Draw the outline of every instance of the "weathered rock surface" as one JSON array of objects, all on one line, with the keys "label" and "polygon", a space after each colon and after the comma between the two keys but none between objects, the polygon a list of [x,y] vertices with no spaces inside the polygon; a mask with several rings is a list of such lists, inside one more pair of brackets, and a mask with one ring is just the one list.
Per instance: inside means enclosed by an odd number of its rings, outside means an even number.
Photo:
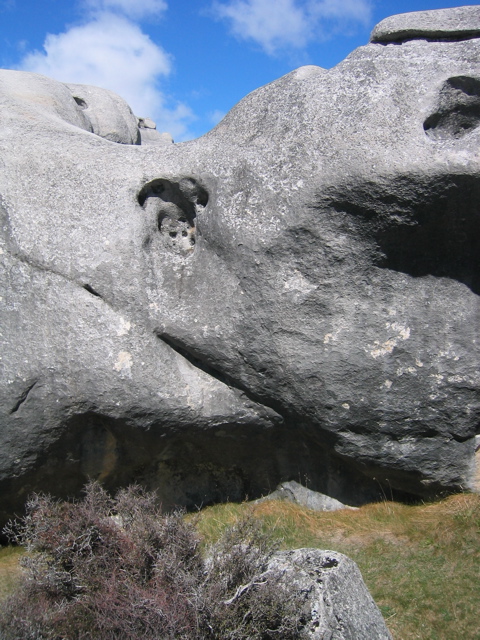
[{"label": "weathered rock surface", "polygon": [[337,552],[314,549],[300,549],[292,551],[286,551],[276,554],[270,563],[270,568],[284,573],[284,578],[289,587],[300,592],[304,596],[306,617],[309,621],[301,637],[310,640],[390,640],[391,636],[379,611],[364,583],[358,567],[352,560]]},{"label": "weathered rock surface", "polygon": [[480,36],[480,6],[464,6],[456,8],[407,13],[391,16],[383,20],[376,26],[371,35],[370,41],[380,43],[397,42],[415,39],[443,39],[447,40],[462,39]]},{"label": "weathered rock surface", "polygon": [[124,100],[112,92],[101,88],[86,85],[74,84],[65,84],[66,88],[70,90],[76,103],[90,125],[88,130],[95,134],[112,142],[124,144],[140,144],[140,132],[138,124],[138,120]]},{"label": "weathered rock surface", "polygon": [[[253,498],[292,478],[345,503],[356,504],[388,494],[425,496],[475,487],[475,435],[480,432],[479,302],[480,282],[480,40],[468,34],[449,41],[414,40],[390,45],[375,43],[359,48],[333,70],[304,67],[248,95],[206,136],[184,144],[139,145],[138,121],[122,101],[99,89],[68,86],[37,75],[11,71],[0,71],[0,146],[1,282],[0,471],[1,519],[8,516],[33,488],[72,495],[88,477],[101,478],[109,488],[134,480],[158,489],[165,504],[197,505],[215,500]],[[436,26],[457,20],[455,10],[433,14]]]},{"label": "weathered rock surface", "polygon": [[138,127],[140,135],[140,141],[142,145],[150,145],[173,144],[173,137],[168,133],[156,131],[156,124],[149,118],[138,118]]},{"label": "weathered rock surface", "polygon": [[316,511],[335,511],[341,509],[355,509],[355,507],[350,507],[331,497],[312,490],[294,481],[288,481],[279,484],[275,491],[255,501],[259,503],[270,500],[277,500],[291,502]]}]

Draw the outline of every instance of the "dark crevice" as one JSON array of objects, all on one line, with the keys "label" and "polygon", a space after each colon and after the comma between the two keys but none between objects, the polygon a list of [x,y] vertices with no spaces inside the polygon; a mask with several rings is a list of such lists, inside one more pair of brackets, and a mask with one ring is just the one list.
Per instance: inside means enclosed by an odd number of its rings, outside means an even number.
[{"label": "dark crevice", "polygon": [[41,263],[24,254],[18,249],[7,249],[7,251],[12,258],[17,260],[21,263],[26,265],[30,268],[38,271],[42,273],[48,273],[60,278],[63,282],[77,287],[79,286],[87,291],[92,295],[99,298],[105,304],[115,313],[119,313],[119,309],[118,309],[97,292],[89,285],[80,284],[78,281],[51,267]]},{"label": "dark crevice", "polygon": [[426,119],[423,126],[427,135],[433,138],[442,139],[459,139],[477,127],[480,121],[480,105],[472,105],[470,106],[461,106],[433,114]]},{"label": "dark crevice", "polygon": [[229,375],[222,372],[201,360],[195,355],[179,341],[159,331],[154,331],[157,338],[163,342],[177,353],[187,360],[191,364],[213,378],[233,389],[235,389],[243,394],[252,402],[267,408],[275,412],[284,423],[284,417],[281,413],[281,408],[266,403],[264,399],[259,397],[231,378]]},{"label": "dark crevice", "polygon": [[155,334],[159,339],[197,368],[226,385],[244,391],[237,386],[235,384],[228,376],[207,364],[194,355],[176,340],[171,337],[159,332],[155,332]]},{"label": "dark crevice", "polygon": [[339,563],[337,559],[330,557],[325,557],[322,562],[321,567],[323,569],[327,569],[337,567]]},{"label": "dark crevice", "polygon": [[88,284],[86,284],[82,286],[85,290],[94,296],[98,297],[102,299],[102,296]]},{"label": "dark crevice", "polygon": [[39,380],[36,379],[28,385],[19,398],[11,410],[9,415],[16,413],[20,408],[26,401],[29,395],[32,390],[36,385]]},{"label": "dark crevice", "polygon": [[[410,428],[409,435],[419,440],[433,439],[446,436],[459,443],[463,443],[472,439],[472,434],[462,435],[456,433],[450,432],[445,433],[427,425],[412,422],[409,426]],[[351,434],[355,434],[369,437],[372,436],[373,431],[371,422],[367,423],[353,424],[348,424],[348,430],[343,429],[337,432],[343,437],[348,440]],[[390,429],[382,434],[382,437],[392,442],[401,443],[405,440],[403,435]],[[398,428],[395,425],[393,429]]]},{"label": "dark crevice", "polygon": [[87,109],[88,107],[88,106],[85,100],[77,96],[73,96],[74,100],[78,106],[82,109]]},{"label": "dark crevice", "polygon": [[453,440],[459,443],[463,443],[472,439],[472,437],[471,433],[467,435],[462,435],[450,432],[450,434],[449,434]]},{"label": "dark crevice", "polygon": [[399,37],[394,39],[384,39],[372,40],[372,44],[378,44],[383,46],[390,45],[402,45],[408,42],[418,40],[433,43],[451,43],[467,41],[476,39],[480,39],[480,35],[477,31],[467,32],[460,34],[453,34],[449,36],[438,35],[438,36],[419,33],[410,35],[403,35],[399,34]]},{"label": "dark crevice", "polygon": [[[75,279],[70,277],[58,270],[48,265],[43,264],[28,256],[18,249],[11,250],[7,249],[8,253],[15,259],[31,268],[44,273],[48,273],[58,277],[70,284],[78,286],[79,283]],[[81,287],[93,295],[105,301],[101,295],[88,284],[82,284]],[[106,303],[112,308],[110,304]]]}]

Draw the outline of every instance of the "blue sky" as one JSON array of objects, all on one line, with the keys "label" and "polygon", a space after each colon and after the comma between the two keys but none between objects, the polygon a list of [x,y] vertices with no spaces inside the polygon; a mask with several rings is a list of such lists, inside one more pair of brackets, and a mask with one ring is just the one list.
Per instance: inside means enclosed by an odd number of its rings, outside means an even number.
[{"label": "blue sky", "polygon": [[[0,0],[0,67],[32,70],[63,81],[93,84],[114,90],[127,100],[137,115],[150,117],[156,121],[158,130],[168,131],[179,141],[202,135],[246,94],[304,64],[313,64],[328,68],[334,66],[356,47],[366,43],[373,25],[394,13],[451,7],[456,3],[439,0],[95,0]],[[460,0],[459,5],[473,5],[479,3]]]}]

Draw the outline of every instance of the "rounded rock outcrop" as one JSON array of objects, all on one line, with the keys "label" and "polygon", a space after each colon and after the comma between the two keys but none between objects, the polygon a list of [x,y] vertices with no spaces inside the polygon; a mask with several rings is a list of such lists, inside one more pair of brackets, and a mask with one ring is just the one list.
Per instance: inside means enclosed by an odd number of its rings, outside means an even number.
[{"label": "rounded rock outcrop", "polygon": [[[7,519],[33,489],[73,495],[90,478],[99,478],[110,489],[133,480],[157,489],[165,505],[195,506],[221,500],[261,496],[286,479],[297,481],[351,506],[386,495],[431,497],[441,493],[475,488],[475,442],[480,430],[480,262],[478,80],[480,73],[480,39],[474,33],[447,39],[414,39],[391,45],[368,43],[330,71],[308,66],[249,94],[212,131],[197,140],[180,144],[137,145],[138,121],[121,102],[96,89],[72,87],[29,73],[0,71],[1,117],[0,137],[1,291],[0,462],[1,518]],[[432,15],[436,28],[457,18],[448,10]]]}]

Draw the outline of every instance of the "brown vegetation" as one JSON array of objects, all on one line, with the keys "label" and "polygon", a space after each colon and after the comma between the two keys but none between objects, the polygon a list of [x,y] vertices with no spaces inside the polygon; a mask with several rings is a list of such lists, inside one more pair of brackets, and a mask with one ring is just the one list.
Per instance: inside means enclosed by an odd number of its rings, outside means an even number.
[{"label": "brown vegetation", "polygon": [[270,537],[264,534],[253,517],[242,519],[212,546],[206,559],[201,555],[197,530],[178,513],[163,515],[155,503],[155,496],[135,487],[120,491],[113,500],[96,483],[87,486],[84,499],[76,502],[57,501],[47,496],[33,496],[27,506],[27,516],[9,528],[10,538],[28,550],[21,563],[25,572],[19,585],[2,604],[0,614],[0,637],[4,640],[146,640],[209,640],[266,640],[280,637],[286,640],[297,636],[299,621],[295,599],[281,584],[279,575],[267,570],[267,564],[275,548]]},{"label": "brown vegetation", "polygon": [[291,503],[274,501],[253,505],[232,504],[209,507],[202,512],[198,524],[199,531],[207,542],[216,539],[226,525],[243,516],[244,510],[251,510],[269,532],[280,540],[285,548],[312,547],[337,550],[347,555],[357,562],[367,585],[382,613],[395,640],[480,640],[478,606],[480,591],[480,494],[458,494],[433,503],[410,505],[386,501],[365,506],[356,511],[315,512]]}]

